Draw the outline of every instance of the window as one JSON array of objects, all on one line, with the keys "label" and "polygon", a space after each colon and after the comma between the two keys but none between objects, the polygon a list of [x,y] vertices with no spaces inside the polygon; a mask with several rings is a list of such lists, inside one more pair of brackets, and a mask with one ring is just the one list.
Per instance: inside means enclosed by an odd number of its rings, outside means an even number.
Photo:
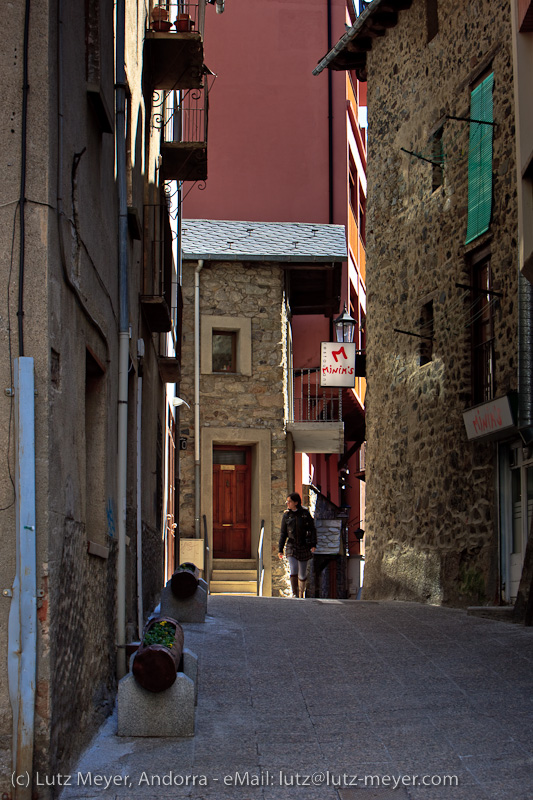
[{"label": "window", "polygon": [[107,529],[105,513],[106,501],[105,471],[106,459],[106,425],[107,417],[106,413],[107,403],[105,377],[105,367],[90,349],[86,347],[85,394],[85,526],[87,539],[94,542],[103,543]]},{"label": "window", "polygon": [[213,330],[212,337],[212,372],[221,372],[234,373],[238,370],[236,369],[237,333],[234,331],[217,331]]},{"label": "window", "polygon": [[493,72],[474,88],[471,93],[469,154],[468,159],[468,216],[466,244],[471,242],[489,229],[492,209],[492,165],[493,143],[493,125],[483,123],[493,123],[493,96],[494,74]]},{"label": "window", "polygon": [[433,163],[432,172],[432,192],[434,192],[443,185],[443,148],[442,144],[443,128],[440,128],[433,136],[431,140],[431,159]]},{"label": "window", "polygon": [[359,184],[359,230],[362,242],[366,247],[366,198],[362,190],[361,184]]},{"label": "window", "polygon": [[245,376],[252,376],[252,323],[250,318],[242,317],[201,315],[201,343],[200,362],[202,374],[237,374]]},{"label": "window", "polygon": [[471,333],[472,343],[472,399],[474,405],[491,400],[494,396],[494,338],[493,309],[494,297],[490,294],[491,284],[490,254],[485,254],[473,260],[472,265],[472,285],[474,293],[472,300]]},{"label": "window", "polygon": [[431,300],[422,307],[420,319],[420,335],[424,337],[420,339],[419,352],[419,365],[424,366],[432,361],[433,349],[434,323],[434,318],[433,301]]},{"label": "window", "polygon": [[430,42],[437,34],[439,29],[438,12],[438,0],[426,0],[426,14],[427,36],[427,41]]}]

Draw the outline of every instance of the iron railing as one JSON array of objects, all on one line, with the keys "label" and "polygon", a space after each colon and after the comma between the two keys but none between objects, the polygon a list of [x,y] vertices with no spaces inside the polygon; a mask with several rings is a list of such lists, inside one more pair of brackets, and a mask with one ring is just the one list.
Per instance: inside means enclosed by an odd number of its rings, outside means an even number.
[{"label": "iron railing", "polygon": [[211,562],[210,557],[210,550],[209,546],[208,537],[207,522],[206,515],[203,515],[204,537],[204,579],[207,584],[207,594],[211,593],[210,592]]},{"label": "iron railing", "polygon": [[292,408],[288,410],[292,417],[288,420],[293,423],[306,422],[342,422],[342,389],[320,387],[320,368],[316,368],[300,369],[293,370],[292,377]]},{"label": "iron railing", "polygon": [[150,30],[166,33],[199,33],[203,39],[205,16],[205,0],[197,0],[197,2],[180,2],[164,0],[149,0],[147,19],[147,24]]},{"label": "iron railing", "polygon": [[207,143],[208,101],[208,88],[205,82],[203,87],[183,90],[158,91],[154,92],[152,126],[162,131],[162,142],[167,143]]},{"label": "iron railing", "polygon": [[264,569],[263,556],[264,539],[265,527],[265,523],[263,519],[261,522],[261,529],[259,542],[258,547],[258,562],[257,585],[257,596],[263,596]]}]

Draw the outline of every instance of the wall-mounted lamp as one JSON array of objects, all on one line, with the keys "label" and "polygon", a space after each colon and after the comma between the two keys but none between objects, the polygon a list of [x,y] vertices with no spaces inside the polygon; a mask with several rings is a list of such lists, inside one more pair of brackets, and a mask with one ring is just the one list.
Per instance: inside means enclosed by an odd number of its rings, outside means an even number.
[{"label": "wall-mounted lamp", "polygon": [[190,405],[183,399],[179,397],[174,397],[172,400],[172,404],[174,407],[178,407],[184,405],[190,410]]},{"label": "wall-mounted lamp", "polygon": [[335,333],[337,342],[341,342],[350,343],[354,341],[355,321],[348,313],[345,304],[343,314],[334,320]]}]

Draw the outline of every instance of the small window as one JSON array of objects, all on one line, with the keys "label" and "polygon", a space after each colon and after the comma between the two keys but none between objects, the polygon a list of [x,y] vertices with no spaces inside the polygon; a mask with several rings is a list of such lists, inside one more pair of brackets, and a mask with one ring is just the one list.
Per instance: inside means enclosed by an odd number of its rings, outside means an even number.
[{"label": "small window", "polygon": [[218,465],[246,465],[247,461],[247,451],[243,449],[231,449],[229,450],[214,448],[213,453],[213,464]]},{"label": "small window", "polygon": [[233,331],[213,331],[212,338],[212,371],[219,373],[236,373],[237,332]]},{"label": "small window", "polygon": [[471,324],[472,356],[472,395],[473,403],[477,404],[491,400],[494,396],[494,325],[493,308],[496,297],[490,293],[492,286],[490,254],[472,260],[472,284],[474,291]]},{"label": "small window", "polygon": [[433,349],[434,325],[434,318],[433,301],[429,301],[422,308],[420,319],[420,334],[423,338],[420,339],[419,354],[419,365],[424,366],[432,361]]},{"label": "small window", "polygon": [[427,34],[427,41],[430,42],[437,34],[439,29],[438,10],[438,0],[426,0],[426,12]]},{"label": "small window", "polygon": [[433,136],[431,140],[431,159],[433,163],[432,172],[432,192],[434,192],[443,185],[443,148],[442,144],[443,128],[440,128]]}]

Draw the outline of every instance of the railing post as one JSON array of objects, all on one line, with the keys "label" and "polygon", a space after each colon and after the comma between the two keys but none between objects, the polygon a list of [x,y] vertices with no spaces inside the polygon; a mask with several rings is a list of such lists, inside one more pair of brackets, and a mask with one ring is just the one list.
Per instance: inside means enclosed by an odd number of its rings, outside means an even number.
[{"label": "railing post", "polygon": [[264,534],[264,520],[261,520],[261,526],[260,537],[258,547],[258,561],[257,584],[257,596],[262,596],[263,580],[264,575],[263,558]]}]

